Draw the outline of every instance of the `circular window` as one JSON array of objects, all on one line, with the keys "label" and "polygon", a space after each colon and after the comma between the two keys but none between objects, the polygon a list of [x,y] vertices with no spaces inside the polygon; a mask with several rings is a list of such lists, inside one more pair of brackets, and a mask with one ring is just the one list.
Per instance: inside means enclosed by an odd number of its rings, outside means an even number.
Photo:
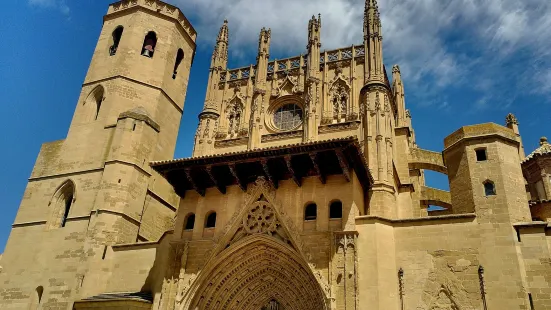
[{"label": "circular window", "polygon": [[286,104],[277,109],[274,114],[274,123],[277,128],[281,130],[291,130],[297,128],[302,122],[303,110],[296,104]]}]

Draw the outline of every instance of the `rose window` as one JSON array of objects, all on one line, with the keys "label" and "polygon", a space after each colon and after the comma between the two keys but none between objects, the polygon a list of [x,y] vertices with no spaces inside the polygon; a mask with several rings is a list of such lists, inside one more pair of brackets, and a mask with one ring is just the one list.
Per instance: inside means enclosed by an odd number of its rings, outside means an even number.
[{"label": "rose window", "polygon": [[296,104],[286,104],[277,109],[274,115],[274,123],[277,128],[281,130],[291,130],[297,128],[302,122],[303,110]]},{"label": "rose window", "polygon": [[276,216],[273,209],[265,203],[257,203],[249,212],[247,216],[244,219],[244,227],[248,234],[264,233],[276,231],[277,225]]}]

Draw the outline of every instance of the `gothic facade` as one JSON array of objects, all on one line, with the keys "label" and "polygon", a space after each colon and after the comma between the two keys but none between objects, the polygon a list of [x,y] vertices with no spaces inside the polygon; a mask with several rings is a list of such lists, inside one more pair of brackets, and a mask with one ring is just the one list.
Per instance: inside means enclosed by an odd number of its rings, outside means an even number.
[{"label": "gothic facade", "polygon": [[[193,57],[197,33],[180,9],[157,0],[125,0],[110,4],[66,139],[43,144],[0,263],[0,308],[5,309],[298,310],[426,310],[551,309],[551,146],[544,137],[535,152],[525,157],[516,117],[508,115],[504,126],[492,123],[464,126],[444,139],[444,151],[423,150],[417,145],[399,66],[393,66],[389,76],[383,62],[383,31],[376,0],[365,0],[363,42],[334,50],[321,50],[322,16],[313,16],[306,30],[308,41],[306,53],[280,60],[270,59],[271,29],[260,30],[256,62],[244,68],[228,68],[229,21],[222,24],[213,53],[206,96],[190,158],[173,159]],[[424,170],[432,170],[449,176],[450,192],[425,186]]]}]

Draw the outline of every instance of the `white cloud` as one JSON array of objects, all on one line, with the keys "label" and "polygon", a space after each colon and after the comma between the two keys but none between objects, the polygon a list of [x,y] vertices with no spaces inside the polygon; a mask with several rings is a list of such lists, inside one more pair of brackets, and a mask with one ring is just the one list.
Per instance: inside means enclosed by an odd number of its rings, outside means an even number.
[{"label": "white cloud", "polygon": [[28,0],[28,3],[32,6],[47,8],[50,8],[58,10],[63,14],[66,15],[66,16],[70,14],[70,9],[68,5],[66,4],[65,0]]},{"label": "white cloud", "polygon": [[[466,85],[475,91],[483,93],[481,100],[472,103],[478,108],[486,108],[488,103],[506,96],[509,100],[528,85],[540,83],[536,91],[543,93],[551,93],[549,69],[538,75],[538,71],[551,66],[551,1],[542,0],[378,0],[382,17],[386,66],[400,63],[407,89],[420,98],[433,101],[438,89]],[[210,51],[220,25],[225,18],[229,19],[230,33],[230,54],[241,66],[255,61],[259,29],[269,26],[272,30],[272,54],[288,56],[305,52],[308,19],[314,14],[322,13],[322,48],[329,49],[357,44],[362,41],[362,23],[364,0],[233,0],[171,0],[189,15],[194,15],[195,26],[200,35],[200,45]]]}]

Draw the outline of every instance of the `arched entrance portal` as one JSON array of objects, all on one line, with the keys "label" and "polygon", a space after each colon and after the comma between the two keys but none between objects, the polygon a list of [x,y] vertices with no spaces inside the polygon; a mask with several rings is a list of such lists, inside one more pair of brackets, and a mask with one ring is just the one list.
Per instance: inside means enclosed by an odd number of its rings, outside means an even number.
[{"label": "arched entrance portal", "polygon": [[326,299],[322,290],[315,277],[306,263],[295,250],[288,245],[269,235],[253,235],[242,239],[229,247],[210,265],[200,279],[189,309],[214,310],[230,309],[238,310],[327,310]]}]

